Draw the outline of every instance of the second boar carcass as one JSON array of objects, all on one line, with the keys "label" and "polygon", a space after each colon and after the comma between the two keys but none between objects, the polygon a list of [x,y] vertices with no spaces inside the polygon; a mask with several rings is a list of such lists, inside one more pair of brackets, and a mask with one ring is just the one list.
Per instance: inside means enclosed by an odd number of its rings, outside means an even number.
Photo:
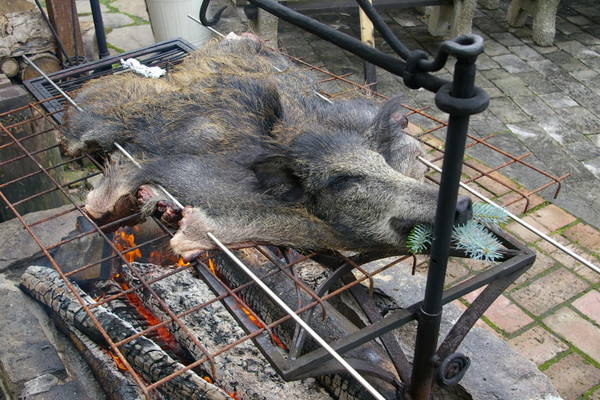
[{"label": "second boar carcass", "polygon": [[[313,94],[315,83],[308,74],[251,39],[236,39],[214,43],[192,55],[164,79],[157,81],[126,74],[98,79],[85,86],[76,98],[85,111],[68,110],[63,131],[67,151],[73,154],[91,150],[113,151],[115,141],[122,145],[142,162],[141,170],[116,156],[97,186],[89,193],[85,208],[90,215],[100,221],[114,220],[141,206],[144,213],[153,213],[158,208],[167,215],[178,215],[157,185],[161,185],[187,206],[171,244],[174,251],[187,259],[215,246],[205,234],[209,231],[226,243],[254,241],[305,249],[376,250],[405,252],[406,235],[415,224],[433,223],[438,195],[437,187],[424,182],[425,168],[417,159],[422,153],[418,142],[403,132],[407,122],[398,97],[381,104],[364,99],[338,101],[331,104]],[[471,216],[470,199],[460,196],[457,204],[456,222],[464,222]]]}]

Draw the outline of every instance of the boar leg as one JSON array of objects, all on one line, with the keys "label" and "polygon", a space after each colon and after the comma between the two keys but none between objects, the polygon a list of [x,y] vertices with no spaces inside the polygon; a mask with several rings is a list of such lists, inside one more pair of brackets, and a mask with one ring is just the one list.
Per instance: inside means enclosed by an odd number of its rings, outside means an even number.
[{"label": "boar leg", "polygon": [[137,198],[138,202],[141,206],[141,213],[143,217],[154,216],[158,218],[166,224],[172,227],[177,227],[182,217],[182,209],[173,203],[166,195],[163,190],[154,185],[149,185],[145,184],[140,186],[137,192]]},{"label": "boar leg", "polygon": [[346,242],[330,227],[320,220],[310,215],[304,210],[279,206],[267,202],[263,203],[255,202],[250,215],[242,203],[238,209],[229,207],[226,213],[220,213],[213,209],[206,211],[196,207],[186,207],[183,211],[179,229],[171,240],[170,244],[174,252],[188,261],[194,258],[203,251],[217,247],[206,234],[210,232],[223,242],[228,244],[247,242],[267,243],[280,246],[292,247],[305,250],[336,249],[353,248],[351,244]]}]

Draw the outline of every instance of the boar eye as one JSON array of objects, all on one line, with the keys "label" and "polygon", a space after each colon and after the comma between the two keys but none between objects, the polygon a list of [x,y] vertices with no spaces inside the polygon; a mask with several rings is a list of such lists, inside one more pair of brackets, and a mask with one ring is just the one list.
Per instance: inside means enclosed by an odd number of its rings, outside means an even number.
[{"label": "boar eye", "polygon": [[330,189],[339,191],[345,189],[349,186],[355,183],[362,181],[365,178],[361,176],[349,175],[340,175],[332,177],[328,182],[326,186]]}]

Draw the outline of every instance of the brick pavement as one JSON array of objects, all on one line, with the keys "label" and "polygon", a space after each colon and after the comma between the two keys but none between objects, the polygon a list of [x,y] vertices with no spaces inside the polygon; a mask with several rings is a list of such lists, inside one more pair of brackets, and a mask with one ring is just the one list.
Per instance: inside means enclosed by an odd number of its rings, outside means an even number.
[{"label": "brick pavement", "polygon": [[[479,58],[477,84],[486,89],[492,98],[489,110],[472,118],[471,133],[481,136],[494,135],[490,142],[515,155],[531,152],[527,160],[557,176],[571,173],[557,199],[553,199],[549,190],[532,197],[532,209],[522,216],[525,220],[596,263],[600,263],[600,147],[600,9],[596,0],[562,1],[557,18],[557,33],[554,46],[539,47],[532,43],[530,26],[514,29],[507,26],[505,20],[507,1],[502,2],[498,10],[478,10],[474,19],[474,31],[486,39],[485,53]],[[478,323],[500,335],[548,375],[565,399],[600,399],[600,276],[518,225],[511,222],[505,228],[539,253],[532,268],[518,279],[492,306]],[[362,63],[356,58],[285,23],[280,23],[279,45],[289,52],[313,64],[325,65],[336,73],[362,74]],[[135,49],[153,42],[142,1],[101,0],[111,24],[108,37],[112,52]],[[395,33],[411,48],[421,47],[433,53],[441,41],[429,35],[417,10],[385,11],[382,15]],[[428,107],[433,116],[446,117],[433,107],[433,96],[425,91],[406,91],[396,76],[378,70],[379,91],[387,95],[405,93],[411,106]],[[483,264],[469,260],[453,260],[448,269],[448,283],[459,282],[481,271]],[[359,36],[355,14],[339,13],[315,15],[343,32]],[[539,185],[539,176],[514,167],[502,170],[526,188],[531,189]],[[512,194],[502,195],[501,188],[491,180],[479,187],[483,192],[501,201],[510,199]],[[467,153],[492,168],[502,161],[493,153],[472,150]],[[463,307],[475,298],[470,295],[460,300]],[[521,205],[512,205],[511,212],[522,213]],[[378,39],[377,47],[389,50],[388,46]],[[441,74],[449,77],[452,63]]]},{"label": "brick pavement", "polygon": [[[600,276],[517,225],[512,222],[505,227],[507,231],[517,236],[539,253],[533,267],[517,280],[490,308],[484,315],[483,321],[487,327],[503,337],[518,351],[532,361],[549,376],[557,389],[565,399],[592,399],[600,396]],[[600,232],[551,204],[544,203],[527,213],[524,219],[569,247],[576,248],[578,253],[597,263],[600,259]],[[455,282],[464,280],[478,272],[474,267],[475,263],[454,260],[453,263],[461,264],[466,273],[453,277]],[[461,300],[468,305],[479,293],[471,293]],[[452,266],[449,270],[461,270]]]}]

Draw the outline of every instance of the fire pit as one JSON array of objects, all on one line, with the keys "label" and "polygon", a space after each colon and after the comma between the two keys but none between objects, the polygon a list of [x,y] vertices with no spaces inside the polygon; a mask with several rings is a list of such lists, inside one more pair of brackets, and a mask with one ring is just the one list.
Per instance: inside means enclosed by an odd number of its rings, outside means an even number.
[{"label": "fire pit", "polygon": [[[40,78],[26,83],[40,101],[1,115],[4,119],[18,113],[30,113],[30,117],[18,123],[0,124],[0,128],[7,141],[0,148],[19,148],[23,155],[1,163],[3,169],[26,157],[40,170],[0,184],[0,196],[40,248],[47,264],[30,268],[23,277],[23,288],[51,308],[72,339],[88,349],[90,363],[110,356],[126,374],[114,373],[98,376],[107,388],[124,387],[110,395],[115,398],[243,398],[269,390],[274,397],[327,398],[311,381],[284,383],[314,377],[335,398],[369,398],[367,392],[320,346],[245,275],[231,258],[220,251],[207,252],[190,264],[170,257],[163,247],[173,232],[159,220],[148,221],[145,226],[105,233],[140,215],[133,215],[100,227],[86,217],[80,202],[70,191],[71,186],[101,173],[103,163],[90,153],[52,166],[43,166],[36,157],[58,145],[30,152],[26,141],[40,135],[55,135],[50,129],[36,130],[35,121],[43,120],[55,127],[61,120],[63,99]],[[336,251],[306,254],[265,244],[249,243],[228,248],[246,263],[338,352],[388,399],[402,394],[410,380],[410,364],[393,330],[419,317],[420,302],[401,309],[392,305],[382,306],[373,292],[373,277],[392,268],[406,268],[409,258],[415,267],[418,258],[375,253],[343,254]],[[458,382],[470,361],[455,352],[470,328],[502,291],[532,264],[536,255],[500,230],[494,231],[506,248],[499,263],[485,269],[477,276],[447,289],[442,294],[443,305],[483,286],[488,285],[456,323],[437,351],[439,384],[443,386]],[[468,161],[464,164],[475,171],[468,181],[492,179],[515,194],[505,205],[521,202],[526,210],[530,195],[554,184],[560,189],[560,179],[552,176],[495,147],[482,138],[469,137],[469,146],[483,146],[507,159],[502,165],[488,170]],[[118,73],[121,69],[112,65],[121,57],[147,57],[148,64],[168,67],[192,48],[178,40],[56,73],[50,77],[65,90],[74,91],[86,81],[101,74]],[[56,192],[61,193],[73,207],[37,221],[26,221],[17,207],[27,201]],[[71,212],[81,213],[79,230],[49,246],[42,243],[33,228]],[[447,125],[422,110],[407,108],[413,122],[430,128],[414,134],[430,148],[430,161],[439,164],[443,150],[435,134]],[[323,77],[320,84],[338,91],[320,90],[326,98],[367,94],[384,97],[348,79],[296,60]],[[517,166],[541,174],[548,182],[527,194],[499,177],[498,171],[508,166]],[[20,200],[9,200],[4,191],[34,175],[43,177],[54,186]],[[81,163],[94,171],[67,183],[57,179],[51,171],[70,163]],[[74,250],[72,259],[62,258],[61,251],[87,240],[94,250],[81,255]],[[273,367],[272,381],[251,386],[252,368],[266,376]],[[22,126],[31,126],[33,131],[23,135],[18,132]],[[375,270],[363,265],[383,259]],[[452,249],[451,256],[466,257],[459,249]],[[437,180],[435,171],[428,178]]]}]

